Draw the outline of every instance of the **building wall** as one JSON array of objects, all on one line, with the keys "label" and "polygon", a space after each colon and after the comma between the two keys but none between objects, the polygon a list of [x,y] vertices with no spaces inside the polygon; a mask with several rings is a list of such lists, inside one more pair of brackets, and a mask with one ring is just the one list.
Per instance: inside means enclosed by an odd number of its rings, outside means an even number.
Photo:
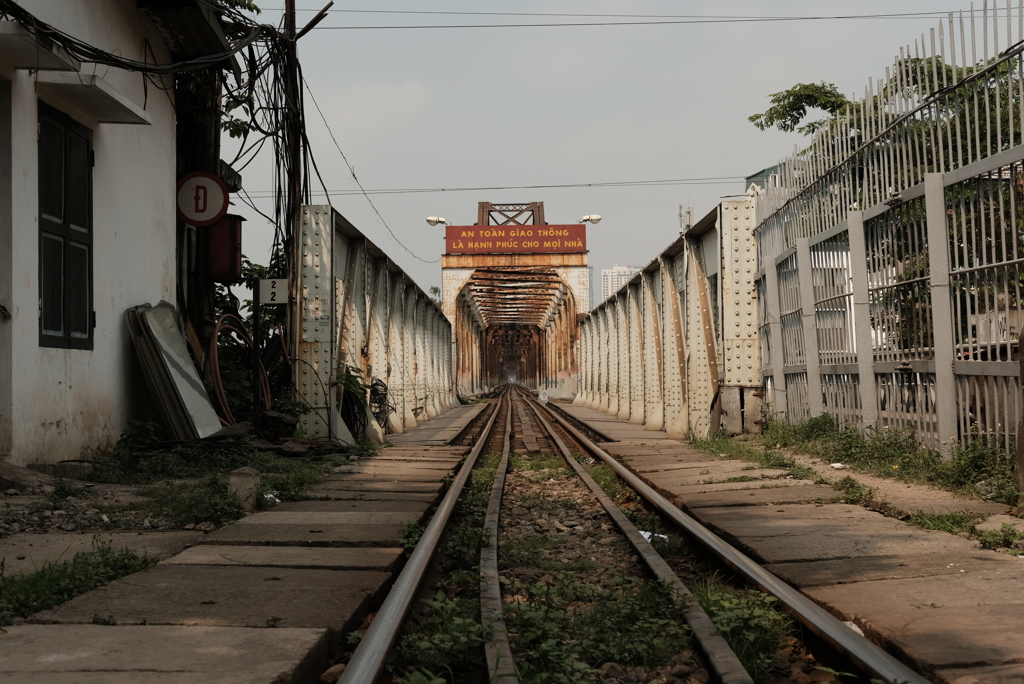
[{"label": "building wall", "polygon": [[0,303],[9,313],[0,312],[0,461],[10,456],[13,431],[12,398],[12,363],[13,355],[12,338],[14,325],[6,316],[11,315],[13,278],[12,257],[12,177],[11,156],[13,140],[11,132],[11,82],[0,76]]},{"label": "building wall", "polygon": [[[77,458],[89,450],[112,445],[130,417],[146,417],[132,412],[149,403],[124,321],[124,310],[135,305],[175,299],[175,117],[170,94],[150,85],[146,95],[141,74],[83,64],[82,73],[96,73],[151,115],[152,125],[99,124],[71,102],[37,95],[31,72],[0,65],[0,75],[11,82],[10,125],[11,157],[9,182],[0,192],[11,194],[10,250],[0,249],[0,272],[10,273],[7,279],[0,278],[0,300],[11,312],[12,320],[1,320],[0,363],[6,367],[0,370],[0,457],[19,464]],[[96,317],[93,351],[40,348],[39,331],[37,128],[39,98],[92,130],[96,163],[93,172],[93,307]],[[132,59],[154,61],[151,52],[142,53],[146,40],[159,62],[171,61],[158,34],[132,0],[24,0],[21,5],[41,19],[93,45]],[[0,226],[0,247],[6,239]]]}]

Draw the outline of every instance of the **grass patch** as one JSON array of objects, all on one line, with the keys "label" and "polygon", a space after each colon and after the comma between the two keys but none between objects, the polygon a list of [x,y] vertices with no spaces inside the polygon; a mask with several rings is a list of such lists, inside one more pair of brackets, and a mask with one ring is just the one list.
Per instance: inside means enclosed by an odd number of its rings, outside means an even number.
[{"label": "grass patch", "polygon": [[260,489],[257,499],[258,508],[269,508],[267,495],[271,495],[282,501],[293,501],[304,500],[308,498],[305,491],[308,487],[319,482],[324,478],[322,469],[306,466],[285,474],[266,474],[261,476]]},{"label": "grass patch", "polygon": [[826,463],[838,462],[862,472],[903,481],[936,485],[956,492],[1015,506],[1019,495],[1015,485],[1016,455],[990,445],[981,435],[974,435],[967,446],[954,446],[949,457],[944,459],[938,452],[922,445],[913,429],[885,429],[863,433],[840,423],[830,415],[823,414],[796,426],[779,420],[767,421],[757,449],[726,437],[715,437],[694,443],[695,447],[723,455],[755,461],[768,468],[785,468],[795,477],[814,479],[814,473],[773,449],[786,448],[820,457]]},{"label": "grass patch", "polygon": [[536,583],[512,587],[523,602],[508,604],[505,609],[505,617],[517,659],[521,681],[525,684],[537,682],[572,682],[591,681],[599,666],[606,662],[614,662],[627,666],[656,667],[689,646],[690,629],[679,618],[682,607],[670,590],[657,583],[645,582],[639,589],[622,577],[609,589],[576,580],[570,573],[561,573],[554,584]]},{"label": "grass patch", "polygon": [[633,502],[636,498],[636,493],[615,472],[610,466],[602,462],[585,468],[588,473],[611,499],[617,503]]},{"label": "grass patch", "polygon": [[977,532],[977,538],[983,548],[988,549],[1008,548],[1012,546],[1014,542],[1024,538],[1024,533],[1017,530],[1011,525],[1004,523],[999,530],[992,530]]},{"label": "grass patch", "polygon": [[535,534],[528,534],[520,537],[512,538],[502,543],[499,547],[499,561],[501,569],[513,568],[527,566],[539,566],[543,559],[543,552],[553,546],[557,542],[554,536]]},{"label": "grass patch", "polygon": [[1016,541],[1024,538],[1024,534],[1005,522],[1000,529],[979,531],[975,526],[985,517],[964,511],[936,514],[928,514],[918,511],[907,520],[908,523],[924,529],[937,530],[969,537],[978,540],[982,548],[992,550],[1003,548],[1011,548]]},{"label": "grass patch", "polygon": [[827,462],[839,462],[875,475],[910,482],[933,484],[951,490],[1010,505],[1016,505],[1018,494],[1014,479],[1015,455],[996,449],[977,436],[965,447],[955,445],[948,459],[943,459],[939,453],[923,446],[912,429],[887,429],[866,434],[835,424],[831,431],[815,433],[815,438],[799,445],[800,449],[819,455]]},{"label": "grass patch", "polygon": [[953,534],[961,534],[972,536],[976,533],[975,526],[983,517],[964,511],[934,514],[918,511],[906,520],[910,524],[923,529],[943,531]]},{"label": "grass patch", "polygon": [[157,561],[138,554],[130,549],[115,550],[94,538],[93,551],[77,553],[70,561],[44,564],[38,571],[24,574],[7,575],[0,561],[0,625],[10,625],[14,617],[27,617],[37,612],[51,608],[93,589],[130,574],[152,567]]},{"label": "grass patch", "polygon": [[873,488],[862,484],[852,477],[847,476],[839,480],[831,483],[832,487],[838,491],[843,492],[841,499],[843,503],[858,505],[864,505],[870,503],[873,497]]},{"label": "grass patch", "polygon": [[335,467],[351,463],[349,456],[371,457],[381,452],[380,445],[363,442],[351,447],[340,447],[338,453],[306,455],[298,457],[285,457],[272,452],[261,452],[249,446],[247,439],[243,437],[214,442],[185,442],[167,445],[156,440],[157,426],[149,423],[130,423],[114,448],[97,456],[86,464],[76,475],[77,479],[112,484],[150,484],[172,479],[198,479],[217,473],[224,473],[242,467],[251,467],[263,473],[291,474],[302,471],[314,471],[323,476]]},{"label": "grass patch", "polygon": [[776,598],[753,589],[733,589],[712,576],[711,579],[698,581],[692,587],[693,593],[730,646],[749,674],[755,679],[770,672],[772,659],[793,633],[793,623],[790,617],[775,608]]},{"label": "grass patch", "polygon": [[542,454],[534,455],[528,458],[514,454],[509,458],[513,469],[535,471],[550,469],[564,469],[566,465],[562,457],[552,454]]},{"label": "grass patch", "polygon": [[229,493],[226,480],[216,475],[197,483],[177,483],[145,488],[139,493],[151,499],[149,507],[156,515],[169,518],[182,525],[210,522],[218,526],[243,517],[246,513],[241,501],[233,494]]},{"label": "grass patch", "polygon": [[[750,461],[765,469],[786,470],[785,476],[791,476],[797,479],[813,479],[817,476],[813,470],[797,463],[794,459],[778,451],[762,448],[754,448],[744,443],[723,435],[716,435],[703,440],[696,440],[692,443],[695,448],[710,452],[723,457],[727,457]],[[747,480],[724,480],[728,481],[749,481]]]}]

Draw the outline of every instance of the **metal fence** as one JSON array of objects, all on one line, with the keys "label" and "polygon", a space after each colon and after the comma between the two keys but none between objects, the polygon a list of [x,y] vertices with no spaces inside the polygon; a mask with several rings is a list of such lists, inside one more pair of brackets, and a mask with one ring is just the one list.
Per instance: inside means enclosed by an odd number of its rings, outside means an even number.
[{"label": "metal fence", "polygon": [[784,160],[760,192],[757,205],[759,324],[762,369],[768,401],[775,412],[795,422],[826,412],[860,428],[913,427],[928,444],[946,446],[980,437],[1009,450],[1014,443],[1022,405],[1018,343],[1022,317],[1022,267],[1024,263],[1024,59],[1024,1],[1011,8],[1009,0],[1004,8],[950,15],[938,28],[903,50],[882,81],[869,82],[863,98],[817,131],[808,147]]}]

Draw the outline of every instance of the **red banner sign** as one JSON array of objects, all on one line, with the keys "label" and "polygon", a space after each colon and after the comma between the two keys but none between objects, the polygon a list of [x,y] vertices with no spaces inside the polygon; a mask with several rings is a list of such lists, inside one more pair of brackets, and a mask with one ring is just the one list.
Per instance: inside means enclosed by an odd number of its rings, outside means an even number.
[{"label": "red banner sign", "polygon": [[582,224],[571,224],[567,225],[496,225],[446,226],[446,254],[517,253],[575,253],[586,252],[586,226]]}]

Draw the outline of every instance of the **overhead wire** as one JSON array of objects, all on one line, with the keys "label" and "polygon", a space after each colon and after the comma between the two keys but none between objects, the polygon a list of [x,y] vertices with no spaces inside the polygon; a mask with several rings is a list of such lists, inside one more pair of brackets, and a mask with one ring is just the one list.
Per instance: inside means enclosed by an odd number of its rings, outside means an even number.
[{"label": "overhead wire", "polygon": [[[331,190],[332,195],[341,196],[363,194],[411,194],[499,190],[597,188],[611,188],[652,187],[684,185],[714,185],[729,184],[745,180],[746,176],[720,176],[683,179],[662,179],[635,181],[595,182],[551,184],[478,186],[463,186],[424,188],[391,188],[356,190]],[[271,196],[272,190],[254,190],[250,194],[257,198]]]},{"label": "overhead wire", "polygon": [[402,242],[391,228],[369,196],[356,175],[353,168],[333,133],[327,120],[306,81],[303,76],[302,82],[325,126],[334,144],[342,158],[360,192],[365,198],[382,224],[394,240],[407,252],[422,263],[438,263],[441,259],[428,260],[421,257],[411,250]]},{"label": "overhead wire", "polygon": [[[527,23],[459,24],[415,24],[332,26],[318,26],[313,30],[388,30],[421,29],[508,28],[551,28],[608,26],[613,27],[632,26],[685,25],[813,21],[845,21],[854,20],[940,18],[946,16],[949,12],[932,12],[836,15],[780,16],[671,15],[653,15],[660,18],[626,21],[535,22]],[[497,16],[605,16],[615,19],[615,15],[579,15],[508,13]],[[470,15],[476,13],[452,13]]]},{"label": "overhead wire", "polygon": [[[477,16],[544,17],[618,18],[680,19],[769,20],[800,20],[824,18],[841,19],[897,18],[944,17],[948,12],[934,11],[864,14],[860,15],[812,16],[760,15],[708,15],[684,14],[595,13],[535,12],[460,11],[428,10],[397,10],[333,8],[326,11],[332,13],[414,15]],[[316,12],[321,11],[311,8],[303,8],[296,11]]]},{"label": "overhead wire", "polygon": [[99,64],[131,71],[149,74],[176,74],[187,71],[200,71],[214,67],[235,55],[273,28],[246,20],[245,25],[249,30],[248,34],[236,42],[227,50],[193,59],[161,65],[125,58],[108,51],[103,50],[43,22],[12,0],[0,0],[0,17],[17,23],[35,38],[58,45],[79,62]]}]

